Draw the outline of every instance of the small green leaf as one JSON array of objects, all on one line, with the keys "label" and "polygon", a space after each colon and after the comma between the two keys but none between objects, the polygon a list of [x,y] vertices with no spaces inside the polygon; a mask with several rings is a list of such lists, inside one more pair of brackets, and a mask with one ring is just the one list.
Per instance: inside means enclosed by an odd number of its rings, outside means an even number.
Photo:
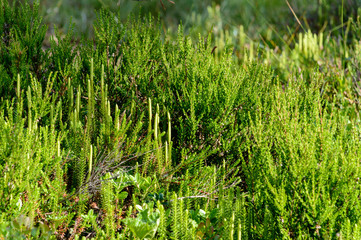
[{"label": "small green leaf", "polygon": [[126,199],[128,195],[128,192],[124,192],[126,191],[122,192],[118,195],[118,197],[121,201],[122,200]]},{"label": "small green leaf", "polygon": [[[147,209],[141,210],[140,211],[137,217],[138,218],[127,218],[122,221],[131,229],[131,230],[136,237],[140,239],[150,238],[151,240],[155,235],[157,230],[160,223],[160,214],[158,208],[155,212],[151,212],[152,210],[148,208]],[[137,205],[137,209],[143,209],[141,206]]]}]

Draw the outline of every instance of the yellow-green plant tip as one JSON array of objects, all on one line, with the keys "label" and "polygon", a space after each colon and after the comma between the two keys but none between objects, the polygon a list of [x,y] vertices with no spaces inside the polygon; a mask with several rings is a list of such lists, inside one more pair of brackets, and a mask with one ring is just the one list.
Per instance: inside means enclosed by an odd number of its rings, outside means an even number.
[{"label": "yellow-green plant tip", "polygon": [[90,149],[88,163],[88,173],[87,182],[89,181],[91,176],[92,170],[92,164],[93,160],[92,162],[93,156],[93,149],[92,145],[90,145]]},{"label": "yellow-green plant tip", "polygon": [[157,143],[158,135],[158,120],[157,122],[158,118],[158,113],[156,113],[154,123],[154,138],[156,141]]},{"label": "yellow-green plant tip", "polygon": [[165,145],[165,166],[168,167],[168,161],[169,163],[168,156],[168,143],[166,140]]},{"label": "yellow-green plant tip", "polygon": [[171,143],[171,122],[170,113],[169,112],[167,113],[168,119],[168,142]]},{"label": "yellow-green plant tip", "polygon": [[57,156],[60,157],[61,155],[60,142],[60,140],[58,140],[57,143]]},{"label": "yellow-green plant tip", "polygon": [[20,100],[21,86],[20,73],[19,75],[18,73],[17,78],[17,96]]}]

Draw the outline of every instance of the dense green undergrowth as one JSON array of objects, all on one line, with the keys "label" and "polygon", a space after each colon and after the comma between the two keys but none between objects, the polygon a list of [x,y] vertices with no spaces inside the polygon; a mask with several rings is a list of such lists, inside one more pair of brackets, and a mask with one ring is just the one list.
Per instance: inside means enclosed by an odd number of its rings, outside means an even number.
[{"label": "dense green undergrowth", "polygon": [[[361,26],[358,19],[349,19],[350,43],[309,33],[299,34],[299,40],[294,48],[282,52],[283,62],[275,61],[268,50],[259,49],[253,53],[247,48],[237,57],[237,47],[231,42],[216,50],[214,45],[224,40],[214,34],[200,35],[196,41],[185,34],[181,24],[176,37],[164,33],[160,24],[151,17],[131,16],[127,22],[120,22],[114,13],[104,10],[99,11],[94,27],[94,38],[73,42],[73,28],[64,36],[58,32],[50,38],[50,48],[43,48],[46,30],[38,13],[38,5],[13,5],[0,0],[0,95],[0,239],[216,239],[357,239],[361,238],[360,219],[360,132],[358,112],[359,57],[360,43],[356,41]],[[340,68],[332,67],[333,61],[342,61]]]}]

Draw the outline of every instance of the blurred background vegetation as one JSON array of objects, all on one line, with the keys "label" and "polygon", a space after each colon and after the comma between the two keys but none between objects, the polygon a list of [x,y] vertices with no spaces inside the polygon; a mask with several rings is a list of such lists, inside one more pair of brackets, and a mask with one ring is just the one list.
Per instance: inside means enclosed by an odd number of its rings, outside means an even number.
[{"label": "blurred background vegetation", "polygon": [[103,7],[118,13],[122,21],[126,20],[130,13],[137,13],[141,10],[142,14],[151,14],[154,16],[159,17],[164,24],[166,29],[177,30],[178,24],[182,22],[187,32],[195,34],[200,32],[205,33],[212,31],[218,32],[222,29],[228,29],[233,35],[237,35],[239,26],[243,26],[248,36],[255,38],[269,34],[270,30],[275,31],[276,28],[277,34],[285,35],[292,35],[294,32],[294,28],[298,29],[298,24],[290,8],[290,6],[301,22],[313,31],[320,31],[340,29],[341,25],[350,17],[355,17],[360,9],[361,4],[360,0],[289,0],[287,5],[287,0],[206,0],[200,1],[184,0],[180,1],[174,0],[174,4],[167,0],[145,0],[141,1],[121,0],[80,0],[76,1],[66,0],[43,0],[41,3],[46,22],[52,25],[56,25],[61,29],[69,29],[70,18],[75,25],[78,35],[92,35],[92,23],[96,16],[95,10],[98,10]]}]

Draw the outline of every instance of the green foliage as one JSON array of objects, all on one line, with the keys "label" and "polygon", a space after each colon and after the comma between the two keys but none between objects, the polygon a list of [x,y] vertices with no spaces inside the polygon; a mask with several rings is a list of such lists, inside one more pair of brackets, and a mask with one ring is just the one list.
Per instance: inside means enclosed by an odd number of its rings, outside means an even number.
[{"label": "green foliage", "polygon": [[43,61],[46,59],[45,54],[42,50],[42,44],[44,40],[47,27],[42,23],[42,19],[39,14],[39,2],[35,1],[31,8],[29,4],[19,5],[14,2],[11,6],[6,0],[1,0],[0,4],[1,8],[0,13],[0,31],[2,34],[2,38],[0,42],[0,53],[1,65],[0,70],[2,78],[0,82],[1,96],[7,96],[8,98],[15,95],[12,90],[14,87],[14,81],[19,73],[24,78],[23,83],[25,88],[29,83],[29,74],[30,72],[39,79],[41,78],[43,70]]},{"label": "green foliage", "polygon": [[[38,12],[38,2],[31,5],[1,1],[0,82],[1,86],[0,119],[0,238],[121,239],[272,239],[313,238],[317,239],[356,238],[360,236],[360,160],[359,93],[360,44],[356,37],[360,35],[360,20],[350,18],[341,32],[326,35],[325,31],[295,33],[289,43],[277,42],[283,46],[279,52],[265,45],[256,51],[257,44],[247,37],[243,26],[236,26],[237,34],[233,37],[219,26],[219,31],[198,36],[197,40],[184,34],[186,25],[180,25],[176,36],[162,31],[162,25],[151,17],[132,16],[124,23],[119,15],[106,10],[98,12],[94,28],[94,39],[73,41],[73,28],[64,37],[58,30],[51,39],[49,49],[42,50],[46,29]],[[217,4],[207,9],[211,16],[222,16],[221,10]],[[329,6],[321,0],[318,15],[322,17]],[[345,7],[340,9],[351,16],[353,12]]]},{"label": "green foliage", "polygon": [[52,233],[47,225],[46,225],[42,223],[37,227],[33,227],[33,223],[29,217],[25,217],[22,215],[16,220],[11,221],[13,222],[2,222],[0,226],[0,236],[1,236],[7,239],[23,239],[31,237],[31,238],[42,239],[50,239]]},{"label": "green foliage", "polygon": [[[106,228],[106,232],[107,236],[114,237],[114,224],[113,217],[114,199],[112,186],[111,182],[107,181],[106,180],[102,186],[101,197],[102,195],[102,207],[105,211],[105,220],[104,224]],[[109,172],[108,174],[104,176],[105,180],[110,179],[111,176]]]},{"label": "green foliage", "polygon": [[141,206],[137,205],[137,208],[139,212],[137,218],[127,218],[122,221],[128,226],[133,233],[137,240],[138,239],[150,239],[154,238],[155,235],[160,222],[159,215],[160,215],[159,210],[153,211],[153,207],[148,205],[145,205]]}]

